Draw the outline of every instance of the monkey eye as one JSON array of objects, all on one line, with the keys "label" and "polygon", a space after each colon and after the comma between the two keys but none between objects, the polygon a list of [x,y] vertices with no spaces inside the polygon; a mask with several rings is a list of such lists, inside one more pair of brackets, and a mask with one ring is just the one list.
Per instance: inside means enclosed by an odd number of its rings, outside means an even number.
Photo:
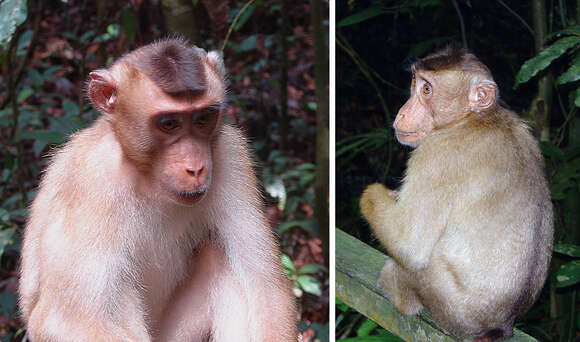
[{"label": "monkey eye", "polygon": [[199,114],[195,117],[194,121],[194,125],[198,127],[203,128],[209,126],[214,122],[217,117],[219,111],[217,109],[211,108],[207,108],[199,112]]},{"label": "monkey eye", "polygon": [[422,91],[424,95],[431,95],[432,93],[432,88],[430,84],[429,83],[425,83],[423,86]]},{"label": "monkey eye", "polygon": [[173,114],[166,114],[160,116],[157,121],[157,125],[160,130],[166,133],[169,133],[174,131],[178,129],[182,126],[183,120],[181,116]]}]

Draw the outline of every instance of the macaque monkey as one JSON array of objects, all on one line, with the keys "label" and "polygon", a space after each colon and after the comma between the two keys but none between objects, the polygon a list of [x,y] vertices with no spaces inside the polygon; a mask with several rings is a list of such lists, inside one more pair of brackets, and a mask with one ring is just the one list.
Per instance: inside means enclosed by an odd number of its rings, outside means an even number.
[{"label": "macaque monkey", "polygon": [[297,341],[295,299],[281,268],[277,244],[265,218],[246,140],[238,129],[222,121],[226,101],[225,70],[220,55],[194,47],[179,39],[168,39],[142,47],[122,57],[109,68],[91,72],[88,90],[91,101],[103,115],[90,127],[73,135],[70,141],[54,153],[33,203],[23,242],[20,289],[20,308],[32,342],[109,342],[124,341],[147,342],[247,341],[256,342]]},{"label": "macaque monkey", "polygon": [[373,184],[367,187],[360,200],[361,212],[391,256],[381,271],[379,282],[400,312],[410,315],[417,314],[423,308],[428,309],[444,329],[475,341],[491,341],[512,337],[514,320],[529,309],[538,296],[546,278],[552,250],[553,223],[550,196],[544,175],[542,157],[537,144],[526,125],[517,115],[500,104],[498,90],[489,70],[474,56],[461,49],[449,47],[428,56],[412,65],[411,97],[400,110],[394,123],[397,140],[403,144],[415,147],[409,160],[403,184],[398,191],[389,190],[381,184]]}]

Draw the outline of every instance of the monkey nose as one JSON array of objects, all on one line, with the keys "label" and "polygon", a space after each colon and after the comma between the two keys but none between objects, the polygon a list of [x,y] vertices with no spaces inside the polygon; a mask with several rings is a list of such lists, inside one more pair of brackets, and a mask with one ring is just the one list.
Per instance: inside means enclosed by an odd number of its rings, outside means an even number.
[{"label": "monkey nose", "polygon": [[198,167],[187,167],[186,170],[187,174],[196,178],[200,177],[203,173],[205,169],[203,168],[205,167],[202,166]]}]

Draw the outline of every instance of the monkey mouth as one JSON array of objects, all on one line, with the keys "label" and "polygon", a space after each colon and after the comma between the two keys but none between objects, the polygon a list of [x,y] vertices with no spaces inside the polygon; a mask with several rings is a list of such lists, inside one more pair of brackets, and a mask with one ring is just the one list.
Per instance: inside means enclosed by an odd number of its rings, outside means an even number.
[{"label": "monkey mouth", "polygon": [[419,134],[416,132],[409,132],[397,130],[396,133],[397,135],[409,137],[409,136],[413,137],[411,136],[416,136]]},{"label": "monkey mouth", "polygon": [[182,191],[172,190],[172,193],[176,195],[180,200],[189,204],[192,204],[197,202],[203,198],[206,192],[205,189],[194,189],[196,190],[188,191]]}]

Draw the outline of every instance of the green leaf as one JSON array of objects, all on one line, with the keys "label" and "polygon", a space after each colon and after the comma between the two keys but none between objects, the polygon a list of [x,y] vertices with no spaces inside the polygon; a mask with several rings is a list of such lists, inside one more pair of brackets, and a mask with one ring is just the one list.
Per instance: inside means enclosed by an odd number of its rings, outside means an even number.
[{"label": "green leaf", "polygon": [[558,38],[563,36],[572,35],[577,35],[577,32],[580,31],[580,26],[576,25],[578,26],[572,26],[568,27],[565,29],[552,33],[545,39],[548,41],[555,39],[553,38]]},{"label": "green leaf", "polygon": [[[6,209],[2,208],[0,208],[0,221],[7,222],[8,222],[10,218],[10,214]],[[10,171],[6,169],[5,169],[4,171]]]},{"label": "green leaf", "polygon": [[314,171],[315,169],[315,165],[312,163],[302,163],[296,167],[296,170],[305,171],[310,170]]},{"label": "green leaf", "polygon": [[540,141],[540,146],[542,153],[546,156],[557,158],[557,159],[562,160],[564,159],[564,153],[561,149],[550,142],[544,141]]},{"label": "green leaf", "polygon": [[385,12],[382,6],[375,6],[361,11],[347,17],[339,21],[336,26],[339,27],[343,27],[348,26],[362,22],[380,15],[384,14]]},{"label": "green leaf", "polygon": [[36,69],[32,68],[28,68],[27,70],[27,74],[28,78],[33,85],[33,86],[37,88],[41,87],[44,83],[44,79],[42,75]]},{"label": "green leaf", "polygon": [[46,141],[39,140],[35,140],[33,144],[33,151],[36,156],[40,156],[48,144]]},{"label": "green leaf", "polygon": [[79,114],[79,108],[77,104],[71,101],[67,100],[63,102],[62,107],[66,114],[65,115],[70,117],[71,116],[75,116]]},{"label": "green leaf", "polygon": [[299,182],[300,187],[303,188],[315,179],[315,174],[313,173],[305,173],[300,177]]},{"label": "green leaf", "polygon": [[17,102],[20,103],[24,102],[27,98],[31,96],[35,92],[30,88],[23,88],[19,93],[17,98]]},{"label": "green leaf", "polygon": [[15,294],[11,292],[7,291],[0,293],[0,313],[6,317],[11,318],[16,313],[17,298]]},{"label": "green leaf", "polygon": [[56,65],[49,68],[43,72],[43,76],[46,80],[47,79],[53,76],[58,71],[63,68],[61,65]]},{"label": "green leaf", "polygon": [[233,29],[237,31],[241,29],[251,16],[254,11],[256,7],[255,4],[250,4],[246,9],[244,13],[242,13]]},{"label": "green leaf", "polygon": [[295,273],[296,270],[295,266],[289,256],[285,254],[282,254],[280,258],[281,258],[281,263],[284,269],[291,271],[291,273]]},{"label": "green leaf", "polygon": [[0,111],[0,119],[2,119],[4,117],[12,114],[12,109],[10,108],[6,108]]},{"label": "green leaf", "polygon": [[404,340],[400,339],[400,338],[390,332],[382,328],[378,330],[378,332],[377,336],[381,336],[382,337],[384,342],[404,342]]},{"label": "green leaf", "polygon": [[60,132],[48,130],[38,130],[34,131],[26,131],[21,133],[21,139],[32,139],[42,141],[51,144],[60,144],[64,142],[66,138],[66,135]]},{"label": "green leaf", "polygon": [[367,318],[362,323],[357,330],[357,336],[361,337],[365,337],[370,335],[370,333],[378,327],[378,324],[371,320]]},{"label": "green leaf", "polygon": [[305,292],[319,296],[323,295],[322,294],[321,286],[320,282],[316,279],[310,276],[306,275],[302,275],[298,276],[297,281],[300,286]]},{"label": "green leaf", "polygon": [[239,51],[242,52],[246,52],[255,49],[257,39],[257,35],[252,35],[239,44]]},{"label": "green leaf", "polygon": [[278,229],[278,233],[281,234],[286,231],[294,227],[300,227],[308,231],[313,232],[315,227],[315,223],[314,220],[294,220],[296,221],[291,221],[285,222],[280,225]]},{"label": "green leaf", "polygon": [[79,39],[80,42],[85,43],[95,35],[95,31],[91,30],[85,32]]},{"label": "green leaf", "polygon": [[313,263],[305,265],[298,270],[298,273],[303,274],[313,274],[317,273],[321,271],[327,272],[328,271],[326,267],[322,265]]},{"label": "green leaf", "polygon": [[343,302],[337,297],[336,299],[335,297],[335,304],[336,306],[341,312],[352,311],[352,310],[348,305]]},{"label": "green leaf", "polygon": [[0,3],[0,43],[6,50],[11,40],[13,35],[18,27],[27,19],[27,0],[5,0]]},{"label": "green leaf", "polygon": [[112,38],[116,38],[119,36],[120,32],[120,25],[118,24],[109,24],[107,27],[107,32]]},{"label": "green leaf", "polygon": [[554,183],[560,183],[569,182],[570,179],[575,178],[579,178],[580,174],[580,159],[574,161],[567,164],[557,171],[557,172],[554,176]]},{"label": "green leaf", "polygon": [[14,229],[8,228],[10,229],[5,229],[0,231],[0,256],[2,256],[7,246],[11,245],[14,241],[13,239],[14,233]]},{"label": "green leaf", "polygon": [[565,191],[571,187],[572,187],[573,183],[569,182],[560,182],[558,183],[553,183],[550,187],[551,196],[552,200],[562,200],[566,198],[566,196]]},{"label": "green leaf", "polygon": [[563,84],[576,81],[580,79],[580,65],[572,65],[566,72],[559,76],[557,80],[556,81],[557,84]]},{"label": "green leaf", "polygon": [[59,132],[65,136],[67,136],[76,131],[84,127],[85,123],[77,116],[64,116],[66,117],[50,118],[50,122],[52,126],[52,130]]},{"label": "green leaf", "polygon": [[137,27],[137,22],[134,10],[129,7],[126,7],[121,14],[121,25],[126,35],[130,41],[134,41],[136,35]]},{"label": "green leaf", "polygon": [[574,102],[576,107],[580,107],[580,88],[578,88],[577,90],[576,88],[575,95],[575,100]]},{"label": "green leaf", "polygon": [[403,341],[394,336],[392,338],[383,336],[366,336],[364,337],[357,337],[341,339],[337,339],[337,342],[388,342]]},{"label": "green leaf", "polygon": [[554,251],[563,254],[568,255],[574,257],[580,257],[580,246],[571,244],[565,244],[559,243],[554,245]]},{"label": "green leaf", "polygon": [[19,38],[19,40],[17,46],[17,56],[24,56],[26,53],[26,47],[28,46],[33,34],[33,30],[28,30],[22,34]]},{"label": "green leaf", "polygon": [[576,36],[570,36],[558,40],[546,48],[534,57],[526,61],[521,68],[516,77],[514,88],[515,89],[521,84],[526,82],[536,75],[540,71],[548,67],[552,61],[561,56],[569,49],[579,44],[580,44],[580,37]]},{"label": "green leaf", "polygon": [[580,260],[576,260],[571,262],[561,266],[561,267],[556,274],[556,283],[557,287],[564,287],[576,284],[576,283],[580,282]]}]

